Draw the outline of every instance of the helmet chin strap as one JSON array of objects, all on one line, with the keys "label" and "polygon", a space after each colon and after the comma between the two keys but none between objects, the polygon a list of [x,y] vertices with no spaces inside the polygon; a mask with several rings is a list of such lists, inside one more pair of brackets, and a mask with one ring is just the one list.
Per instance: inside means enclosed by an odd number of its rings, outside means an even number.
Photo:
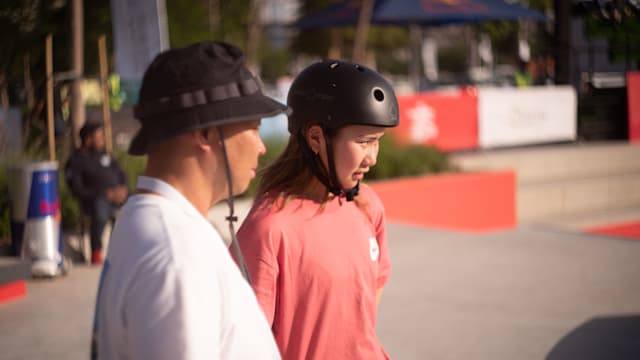
[{"label": "helmet chin strap", "polygon": [[234,222],[238,222],[238,218],[234,213],[234,199],[232,185],[232,178],[230,166],[227,155],[223,132],[219,125],[217,129],[219,136],[225,167],[228,186],[228,202],[230,213],[226,218],[229,223],[229,230],[232,241],[232,246],[240,269],[248,283],[251,285],[251,280],[248,269],[237,240],[234,226]]},{"label": "helmet chin strap", "polygon": [[328,190],[328,191],[336,196],[340,197],[344,196],[347,201],[353,201],[359,192],[360,180],[353,188],[347,189],[342,189],[339,184],[336,173],[331,138],[325,135],[329,171],[329,177],[327,175],[321,160],[319,156],[311,150],[304,137],[301,133],[298,133],[297,137],[305,156],[311,165],[311,170],[314,175]]}]

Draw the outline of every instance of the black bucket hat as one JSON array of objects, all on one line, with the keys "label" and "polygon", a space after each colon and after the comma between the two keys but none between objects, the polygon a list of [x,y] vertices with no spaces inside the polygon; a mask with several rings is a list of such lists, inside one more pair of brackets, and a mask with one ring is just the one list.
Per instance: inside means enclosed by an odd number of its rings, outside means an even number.
[{"label": "black bucket hat", "polygon": [[193,130],[268,117],[288,111],[288,107],[262,94],[258,79],[245,66],[243,53],[239,48],[223,42],[211,41],[203,41],[187,47],[168,50],[157,55],[145,72],[140,91],[138,104],[134,108],[134,116],[141,121],[141,127],[131,143],[128,152],[133,155],[145,155],[151,147],[171,137]]}]

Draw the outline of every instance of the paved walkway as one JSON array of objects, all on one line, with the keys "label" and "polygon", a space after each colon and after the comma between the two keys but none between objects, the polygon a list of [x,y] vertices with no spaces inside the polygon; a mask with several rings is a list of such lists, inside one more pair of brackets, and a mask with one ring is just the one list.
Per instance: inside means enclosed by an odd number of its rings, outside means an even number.
[{"label": "paved walkway", "polygon": [[[379,312],[378,333],[392,359],[481,359],[502,360],[525,359],[640,359],[640,242],[586,235],[542,227],[523,227],[515,230],[481,235],[466,234],[395,225],[389,225],[389,235],[393,266],[392,277],[385,291]],[[99,268],[76,266],[68,277],[49,281],[29,281],[27,298],[0,305],[0,358],[8,360],[37,359],[87,359],[90,329]],[[582,324],[597,317],[598,321],[590,323],[587,343],[572,335],[548,356],[558,342]],[[593,330],[601,321],[607,320],[606,331]],[[604,346],[611,345],[602,357],[594,357]]]}]

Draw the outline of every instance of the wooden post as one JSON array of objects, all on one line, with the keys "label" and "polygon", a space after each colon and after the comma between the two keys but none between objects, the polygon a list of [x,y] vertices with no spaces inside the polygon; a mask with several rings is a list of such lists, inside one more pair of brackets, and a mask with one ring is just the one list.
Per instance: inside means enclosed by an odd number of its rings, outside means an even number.
[{"label": "wooden post", "polygon": [[53,117],[54,113],[53,104],[53,66],[52,43],[52,35],[48,34],[46,37],[46,92],[48,134],[49,152],[49,157],[50,161],[55,161],[56,157],[55,150],[55,143]]},{"label": "wooden post", "polygon": [[112,134],[109,99],[108,82],[108,70],[106,44],[106,39],[105,35],[101,35],[98,39],[99,60],[100,70],[100,78],[102,93],[102,106],[103,120],[105,135],[105,145],[108,153],[112,153]]},{"label": "wooden post", "polygon": [[69,3],[71,10],[70,54],[71,64],[70,70],[74,72],[74,76],[70,90],[70,110],[74,147],[80,147],[79,131],[85,122],[86,113],[82,93],[82,79],[84,71],[84,61],[83,57],[84,51],[84,31],[83,0],[70,0]]}]

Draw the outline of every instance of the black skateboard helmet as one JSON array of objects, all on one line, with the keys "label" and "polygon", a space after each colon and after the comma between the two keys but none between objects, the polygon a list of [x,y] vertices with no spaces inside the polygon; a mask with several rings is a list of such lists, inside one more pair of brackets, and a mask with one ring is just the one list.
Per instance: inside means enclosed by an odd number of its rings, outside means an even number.
[{"label": "black skateboard helmet", "polygon": [[332,133],[347,125],[366,125],[386,127],[393,127],[398,125],[399,121],[398,103],[392,87],[380,74],[362,65],[338,60],[325,60],[311,65],[302,71],[293,82],[288,94],[287,103],[292,110],[288,123],[288,130],[293,135],[297,134],[308,124],[318,124],[327,132]]},{"label": "black skateboard helmet", "polygon": [[[358,195],[359,183],[351,189],[344,189],[337,178],[335,167],[335,158],[332,144],[333,138],[340,128],[350,125],[364,125],[384,127],[396,127],[399,122],[398,103],[392,87],[380,74],[359,64],[336,60],[325,60],[311,65],[302,71],[293,82],[288,94],[287,103],[292,110],[288,118],[288,129],[292,136],[296,136],[315,176],[332,193],[337,196],[345,196],[348,202]],[[319,125],[323,130],[327,146],[328,168],[325,169],[317,155],[312,152],[305,140],[303,132],[311,125]]]}]

